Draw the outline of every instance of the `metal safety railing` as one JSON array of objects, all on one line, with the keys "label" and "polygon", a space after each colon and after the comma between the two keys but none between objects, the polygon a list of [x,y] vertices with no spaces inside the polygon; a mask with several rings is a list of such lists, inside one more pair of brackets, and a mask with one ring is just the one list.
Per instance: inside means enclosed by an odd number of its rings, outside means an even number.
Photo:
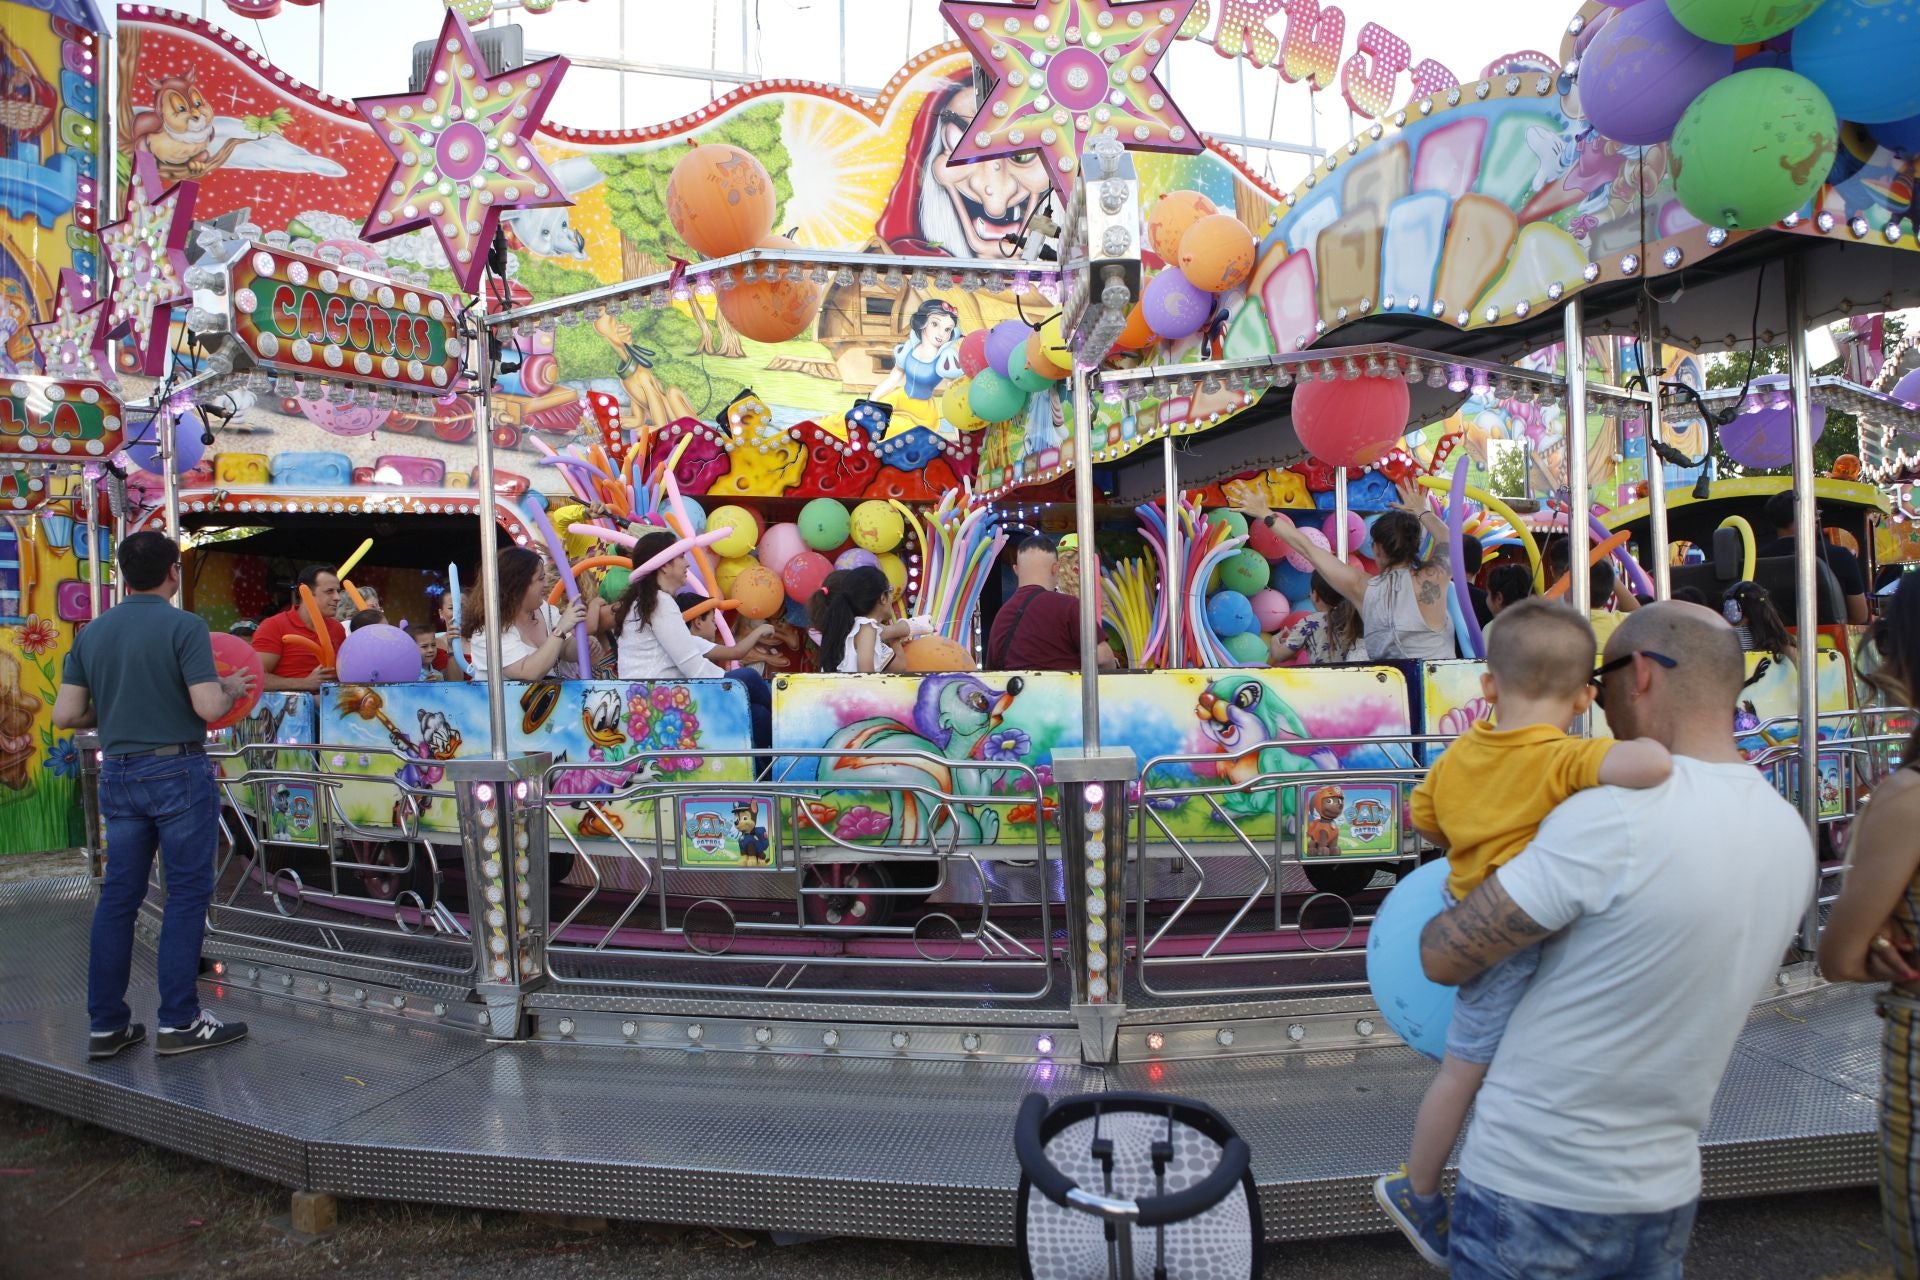
[{"label": "metal safety railing", "polygon": [[[341,774],[322,769],[323,757],[348,748],[261,743],[208,753],[222,771],[221,849],[208,925],[208,939],[332,959],[355,958],[443,979],[469,975],[474,965],[464,895],[449,896],[444,856],[421,831],[420,820],[428,804],[452,793],[402,782],[399,773],[410,761],[385,748],[351,748],[353,756],[395,760],[393,774]],[[347,786],[392,791],[391,823],[373,827],[354,820],[340,798]]]},{"label": "metal safety railing", "polygon": [[[573,856],[568,879],[584,891],[571,905],[557,901],[547,953],[555,982],[656,991],[851,998],[1036,1001],[1053,990],[1052,956],[1058,909],[1057,863],[1048,848],[1043,792],[1035,769],[1014,762],[958,761],[922,752],[861,752],[867,764],[898,764],[951,779],[948,786],[885,780],[790,780],[800,761],[844,757],[844,750],[782,748],[777,751],[649,753],[637,759],[693,754],[707,760],[777,757],[769,779],[728,785],[700,779],[669,782],[650,769],[620,789],[584,797],[567,788],[576,766],[556,765],[547,774],[547,805],[585,810],[597,837],[586,840],[564,822],[553,822]],[[723,804],[738,796],[769,803],[777,816],[763,865],[718,867],[686,857],[688,801],[697,806],[718,796]],[[852,838],[826,822],[831,799],[851,796],[889,815],[887,839]],[[996,914],[996,883],[1015,868],[1030,885],[1011,920]],[[1032,840],[1000,840],[1021,805],[1032,808]],[[612,822],[614,808],[646,819],[639,830]],[[859,972],[884,973],[887,985],[860,985]],[[902,843],[890,836],[903,822],[918,842]],[[1008,970],[1031,975],[1025,986],[1009,985]]]},{"label": "metal safety railing", "polygon": [[[1382,871],[1402,872],[1422,856],[1423,844],[1407,820],[1409,794],[1420,783],[1428,747],[1443,747],[1451,736],[1400,735],[1389,737],[1273,741],[1250,747],[1245,756],[1283,751],[1282,761],[1302,767],[1265,770],[1239,781],[1206,782],[1203,771],[1219,769],[1219,754],[1167,754],[1149,760],[1141,771],[1134,859],[1130,881],[1134,932],[1133,965],[1141,993],[1156,1000],[1324,994],[1366,989],[1364,976],[1354,964],[1365,948],[1352,945],[1356,934],[1373,921],[1371,905],[1356,903]],[[1372,843],[1386,847],[1357,853],[1340,853],[1337,828],[1330,848],[1323,828],[1343,816],[1346,794],[1361,791],[1382,807],[1380,835]],[[1387,767],[1351,769],[1312,763],[1313,756],[1353,747],[1373,747],[1389,758]],[[1197,805],[1221,837],[1202,841],[1174,830],[1180,811]],[[1342,793],[1342,813],[1316,814],[1313,807],[1332,790]],[[1272,821],[1272,835],[1249,834],[1249,817]],[[1205,971],[1205,979],[1173,986],[1172,975]],[[1173,864],[1163,876],[1153,865],[1164,858]],[[1244,980],[1220,982],[1221,974],[1248,974]],[[1313,891],[1293,905],[1303,883]],[[1179,891],[1168,895],[1162,881],[1173,882]]]}]

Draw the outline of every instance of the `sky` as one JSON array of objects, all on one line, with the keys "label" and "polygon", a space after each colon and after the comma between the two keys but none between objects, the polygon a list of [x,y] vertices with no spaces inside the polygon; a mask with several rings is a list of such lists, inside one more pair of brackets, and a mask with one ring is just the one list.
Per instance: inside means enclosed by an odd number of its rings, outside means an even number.
[{"label": "sky", "polygon": [[[777,77],[796,77],[878,88],[911,55],[948,38],[935,0],[559,0],[546,15],[499,9],[494,20],[520,22],[530,52]],[[443,12],[442,0],[326,0],[316,8],[286,3],[278,16],[262,21],[239,18],[220,0],[162,0],[157,6],[203,15],[256,47],[296,78],[343,97],[404,89],[411,42],[431,38]],[[1315,95],[1302,84],[1285,85],[1275,72],[1221,59],[1204,45],[1182,41],[1168,57],[1172,95],[1199,128],[1327,149],[1353,135],[1353,122],[1337,88]],[[1407,40],[1415,62],[1432,56],[1466,79],[1495,57],[1528,48],[1554,55],[1577,0],[1452,0],[1345,0],[1348,50],[1364,22],[1375,22]],[[583,127],[637,127],[675,118],[727,91],[733,82],[631,73],[576,63],[556,97],[552,118]],[[1262,150],[1245,157],[1256,171],[1288,186],[1306,174],[1307,161],[1301,156]]]}]

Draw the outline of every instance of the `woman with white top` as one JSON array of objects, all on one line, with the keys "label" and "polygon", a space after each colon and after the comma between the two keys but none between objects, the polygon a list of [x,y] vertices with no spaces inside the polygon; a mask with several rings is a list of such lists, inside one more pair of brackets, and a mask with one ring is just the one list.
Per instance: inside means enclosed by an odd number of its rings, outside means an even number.
[{"label": "woman with white top", "polygon": [[[756,651],[761,640],[772,634],[772,626],[758,623],[732,646],[721,646],[692,634],[674,597],[687,580],[690,566],[685,556],[677,556],[646,574],[634,573],[614,609],[613,628],[617,646],[617,673],[621,680],[665,680],[737,678],[747,690],[754,746],[771,746],[771,695],[765,679],[754,673],[729,673],[714,661],[737,661]],[[641,537],[631,552],[635,564],[646,564],[678,541],[676,534],[658,530]]]},{"label": "woman with white top", "polygon": [[[562,608],[544,603],[547,588],[542,557],[530,548],[504,547],[498,553],[499,598],[503,621],[500,643],[503,677],[514,681],[535,681],[551,677],[578,678],[572,653],[574,628],[588,617],[583,603],[569,600]],[[477,585],[464,601],[463,635],[469,638],[474,680],[486,679],[487,653],[484,639],[471,639],[484,625],[484,603]]]}]

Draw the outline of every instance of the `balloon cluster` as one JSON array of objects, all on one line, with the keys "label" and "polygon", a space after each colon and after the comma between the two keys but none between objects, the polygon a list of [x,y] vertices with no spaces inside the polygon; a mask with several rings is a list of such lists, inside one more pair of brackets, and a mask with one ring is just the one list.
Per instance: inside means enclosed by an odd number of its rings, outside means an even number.
[{"label": "balloon cluster", "polygon": [[1154,252],[1168,266],[1149,281],[1117,342],[1124,349],[1139,349],[1157,340],[1176,340],[1201,331],[1216,311],[1216,295],[1238,288],[1250,278],[1258,248],[1250,230],[1230,213],[1222,212],[1209,197],[1197,191],[1177,190],[1162,195],[1148,218],[1148,238]]},{"label": "balloon cluster", "polygon": [[[1189,582],[1189,598],[1202,607],[1188,616],[1194,653],[1228,660],[1217,665],[1269,665],[1272,642],[1311,612],[1311,561],[1290,547],[1265,523],[1249,527],[1241,513],[1226,508],[1204,512],[1189,508],[1194,547],[1206,550],[1195,566],[1206,570]],[[1363,552],[1371,547],[1368,522],[1350,511],[1347,515],[1349,561],[1373,573],[1375,565]],[[1317,526],[1295,525],[1290,515],[1276,513],[1276,523],[1296,527],[1311,541],[1329,549],[1337,545],[1339,515],[1327,513]]]},{"label": "balloon cluster", "polygon": [[[667,187],[667,215],[679,238],[707,258],[723,258],[755,248],[796,249],[792,239],[771,232],[778,209],[773,180],[758,159],[743,149],[725,144],[710,143],[694,146],[676,163]],[[717,293],[719,311],[738,333],[761,343],[776,344],[798,337],[813,325],[823,300],[821,287],[774,264],[761,273],[749,265],[738,283]]]},{"label": "balloon cluster", "polygon": [[737,601],[740,614],[763,621],[785,611],[796,621],[802,619],[804,606],[833,570],[865,566],[880,567],[896,592],[907,589],[908,570],[897,550],[907,532],[904,517],[886,501],[872,500],[858,504],[851,512],[838,500],[820,497],[805,504],[795,521],[765,525],[757,514],[737,505],[719,506],[707,517],[713,528],[730,527],[731,533],[714,543],[712,549],[721,558],[715,570],[720,593]]},{"label": "balloon cluster", "polygon": [[1073,360],[1064,340],[1061,317],[1055,314],[1036,328],[1018,319],[1005,320],[987,329],[973,330],[961,341],[957,355],[963,376],[952,381],[942,398],[942,415],[962,431],[977,430],[990,423],[1010,421],[1024,413],[1032,397],[1068,377]]},{"label": "balloon cluster", "polygon": [[1676,196],[1687,210],[1706,224],[1740,230],[1767,226],[1804,208],[1832,174],[1843,121],[1863,128],[1876,144],[1903,155],[1920,149],[1920,78],[1911,73],[1920,48],[1920,0],[1624,0],[1582,34],[1579,86],[1581,108],[1599,135],[1625,145],[1650,145],[1669,140]]}]

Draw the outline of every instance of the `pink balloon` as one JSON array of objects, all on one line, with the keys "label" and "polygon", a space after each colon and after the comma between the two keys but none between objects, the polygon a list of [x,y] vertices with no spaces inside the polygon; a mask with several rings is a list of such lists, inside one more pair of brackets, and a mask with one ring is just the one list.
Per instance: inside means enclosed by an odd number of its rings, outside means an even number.
[{"label": "pink balloon", "polygon": [[[1289,548],[1285,558],[1288,564],[1301,571],[1311,573],[1314,569],[1313,564],[1303,552]],[[1305,540],[1325,550],[1332,550],[1326,536],[1318,529],[1308,527],[1298,531]]]},{"label": "pink balloon", "polygon": [[988,336],[987,329],[977,329],[968,333],[961,341],[957,355],[958,361],[966,376],[972,377],[989,367],[986,345]]},{"label": "pink balloon", "polygon": [[[1346,516],[1348,532],[1348,546],[1349,552],[1356,550],[1365,543],[1369,535],[1368,527],[1364,519],[1349,510]],[[1339,518],[1336,514],[1328,516],[1322,525],[1322,531],[1330,547],[1338,547],[1338,536]]]},{"label": "pink balloon", "polygon": [[1281,559],[1288,553],[1289,549],[1279,532],[1281,526],[1291,528],[1293,523],[1285,514],[1275,513],[1276,518],[1274,526],[1270,527],[1262,521],[1249,521],[1248,546],[1270,561]]},{"label": "pink balloon", "polygon": [[788,561],[781,575],[789,598],[804,604],[820,589],[826,578],[833,570],[833,564],[821,553],[808,550],[801,552]]},{"label": "pink balloon", "polygon": [[1404,434],[1410,411],[1410,397],[1406,382],[1396,377],[1363,377],[1351,380],[1302,382],[1295,387],[1291,412],[1299,442],[1316,458],[1335,467],[1369,465]]},{"label": "pink balloon", "polygon": [[761,539],[758,548],[759,562],[776,574],[780,574],[793,557],[808,549],[796,523],[781,523],[769,527]]},{"label": "pink balloon", "polygon": [[1280,591],[1270,588],[1255,593],[1249,600],[1262,632],[1271,633],[1279,630],[1292,610],[1290,602]]},{"label": "pink balloon", "polygon": [[[680,539],[658,554],[631,571],[633,576],[643,576],[695,548],[708,546],[730,535],[732,528],[728,527],[709,531],[695,537]],[[629,539],[626,544],[630,547],[637,543],[638,539]],[[583,527],[576,524],[575,529]]]}]

